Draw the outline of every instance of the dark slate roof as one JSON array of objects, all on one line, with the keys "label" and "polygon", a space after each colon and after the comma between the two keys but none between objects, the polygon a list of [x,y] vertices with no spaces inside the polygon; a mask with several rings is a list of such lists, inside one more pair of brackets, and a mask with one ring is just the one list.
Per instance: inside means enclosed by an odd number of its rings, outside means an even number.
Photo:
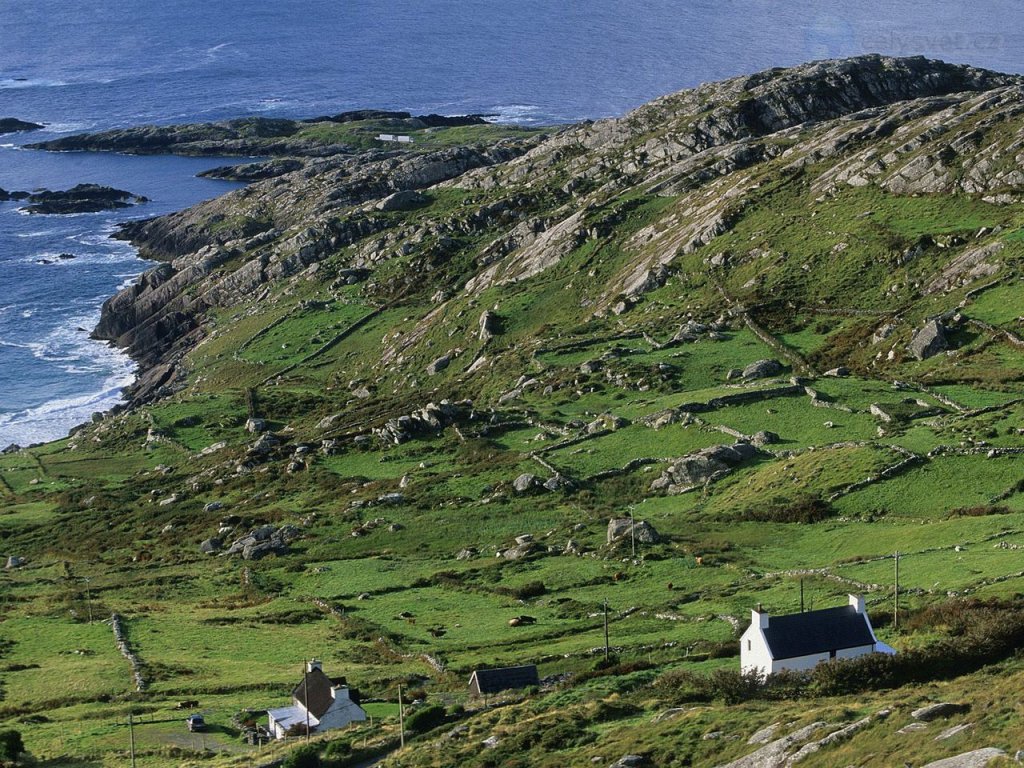
[{"label": "dark slate roof", "polygon": [[516,689],[539,685],[539,676],[535,664],[514,667],[476,670],[471,676],[470,685],[472,688],[475,677],[478,693],[494,693],[509,689]]},{"label": "dark slate roof", "polygon": [[319,669],[315,668],[310,672],[306,673],[304,681],[300,681],[292,692],[293,699],[304,706],[313,716],[319,719],[328,711],[334,700],[331,689],[333,685],[344,685],[345,679],[333,680]]},{"label": "dark slate roof", "polygon": [[769,627],[763,631],[773,659],[784,659],[874,644],[874,639],[863,614],[858,613],[854,606],[844,606],[769,618]]}]

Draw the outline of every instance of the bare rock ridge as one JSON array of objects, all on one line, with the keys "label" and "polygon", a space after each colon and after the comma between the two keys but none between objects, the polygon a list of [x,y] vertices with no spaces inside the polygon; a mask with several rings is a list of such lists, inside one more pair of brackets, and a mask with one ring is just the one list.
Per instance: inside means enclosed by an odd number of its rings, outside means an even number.
[{"label": "bare rock ridge", "polygon": [[[630,195],[670,197],[675,201],[624,243],[625,261],[594,287],[593,313],[625,314],[672,276],[674,260],[703,246],[734,227],[760,187],[753,172],[763,165],[791,175],[814,171],[813,187],[826,197],[836,189],[874,184],[893,194],[936,192],[999,196],[1024,185],[1013,173],[1023,143],[1004,132],[975,152],[988,130],[1023,112],[1024,78],[919,58],[888,58],[875,55],[774,70],[707,85],[658,99],[626,116],[473,147],[380,149],[318,158],[288,145],[302,127],[292,121],[233,121],[212,126],[185,126],[152,134],[152,151],[176,151],[186,144],[265,142],[274,143],[277,167],[254,166],[238,172],[255,181],[246,188],[166,217],[129,224],[120,235],[138,244],[144,256],[166,261],[106,303],[94,335],[128,349],[143,365],[134,399],[149,400],[177,377],[183,354],[203,337],[203,317],[211,307],[234,307],[331,263],[316,279],[365,280],[364,294],[380,306],[417,290],[443,304],[451,295],[479,296],[491,286],[517,282],[551,270],[585,242],[612,237],[633,211]],[[122,139],[107,134],[76,139],[83,146],[117,149]],[[415,344],[441,315],[430,313],[401,345]],[[405,259],[403,273],[378,280],[377,272],[396,259]],[[457,209],[435,202],[456,191],[463,196]],[[727,270],[731,262],[724,256],[708,267]],[[416,204],[397,206],[389,201],[414,199]],[[955,273],[941,284],[955,285]]]}]

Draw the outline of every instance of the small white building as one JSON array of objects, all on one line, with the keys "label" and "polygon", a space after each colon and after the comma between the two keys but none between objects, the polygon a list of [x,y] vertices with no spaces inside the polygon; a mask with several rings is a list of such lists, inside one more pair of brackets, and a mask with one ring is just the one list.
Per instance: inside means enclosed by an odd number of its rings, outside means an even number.
[{"label": "small white building", "polygon": [[271,734],[279,739],[297,731],[304,733],[307,726],[310,732],[316,731],[320,732],[345,726],[352,722],[367,720],[366,713],[351,697],[344,680],[333,680],[323,672],[321,662],[314,659],[307,663],[304,677],[292,691],[293,706],[268,710],[268,727]]},{"label": "small white building", "polygon": [[862,596],[849,595],[849,605],[819,610],[779,616],[771,616],[759,607],[752,611],[752,622],[741,638],[741,669],[743,673],[756,672],[766,676],[785,670],[810,670],[818,664],[833,659],[849,659],[872,653],[896,654],[896,650],[876,639]]}]

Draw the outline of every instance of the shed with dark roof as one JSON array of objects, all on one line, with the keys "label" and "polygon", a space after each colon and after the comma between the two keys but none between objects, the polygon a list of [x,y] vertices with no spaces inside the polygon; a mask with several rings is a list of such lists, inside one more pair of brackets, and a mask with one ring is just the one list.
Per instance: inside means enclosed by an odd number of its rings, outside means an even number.
[{"label": "shed with dark roof", "polygon": [[751,672],[768,675],[784,670],[807,670],[824,661],[853,658],[870,653],[896,653],[893,649],[876,638],[862,596],[850,595],[848,605],[813,611],[777,616],[771,616],[759,607],[752,612],[752,623],[741,638],[741,670],[746,673]]},{"label": "shed with dark roof", "polygon": [[539,685],[539,675],[535,665],[525,665],[513,667],[475,670],[469,680],[470,693],[476,695],[485,695],[497,693],[504,690],[521,689]]}]

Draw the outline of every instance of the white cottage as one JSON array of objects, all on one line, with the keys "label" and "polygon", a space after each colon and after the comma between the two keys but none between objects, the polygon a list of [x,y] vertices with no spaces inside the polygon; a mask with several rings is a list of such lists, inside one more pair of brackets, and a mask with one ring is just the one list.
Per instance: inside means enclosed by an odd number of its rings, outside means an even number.
[{"label": "white cottage", "polygon": [[268,710],[269,730],[276,739],[285,738],[293,728],[303,733],[308,724],[310,732],[316,731],[320,732],[345,726],[352,722],[367,720],[366,713],[351,697],[344,680],[333,680],[323,672],[321,662],[314,659],[307,663],[304,677],[292,691],[293,706]]},{"label": "white cottage", "polygon": [[741,637],[741,672],[757,672],[766,676],[785,670],[810,670],[819,663],[833,659],[849,659],[872,653],[896,654],[896,650],[876,639],[862,596],[849,595],[849,605],[825,609],[773,617],[759,607],[752,611],[752,624]]}]

